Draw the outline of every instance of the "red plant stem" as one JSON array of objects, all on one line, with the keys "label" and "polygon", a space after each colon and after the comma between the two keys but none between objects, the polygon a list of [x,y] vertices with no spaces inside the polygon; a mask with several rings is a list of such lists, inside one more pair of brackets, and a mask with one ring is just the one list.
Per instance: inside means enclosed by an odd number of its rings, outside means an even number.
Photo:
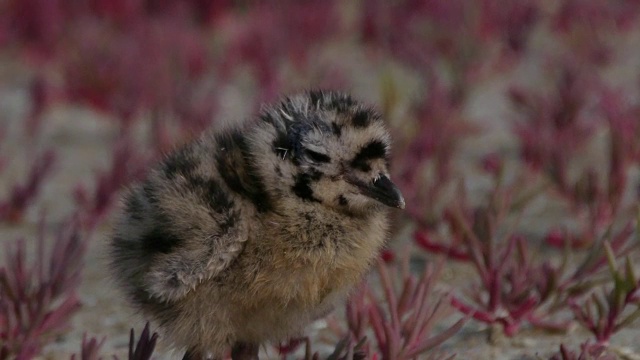
[{"label": "red plant stem", "polygon": [[496,320],[495,315],[482,311],[474,309],[464,303],[456,297],[452,296],[450,302],[452,306],[464,314],[470,316],[479,321],[486,323],[494,323]]},{"label": "red plant stem", "polygon": [[449,258],[454,260],[465,261],[470,261],[471,259],[467,252],[444,244],[439,244],[431,241],[427,235],[421,232],[416,232],[414,235],[414,239],[419,246],[430,252],[440,254],[444,254]]},{"label": "red plant stem", "polygon": [[377,261],[377,267],[383,289],[388,306],[391,319],[391,325],[393,328],[400,329],[400,320],[397,312],[398,304],[396,296],[394,290],[394,286],[384,263],[384,262],[379,259]]}]

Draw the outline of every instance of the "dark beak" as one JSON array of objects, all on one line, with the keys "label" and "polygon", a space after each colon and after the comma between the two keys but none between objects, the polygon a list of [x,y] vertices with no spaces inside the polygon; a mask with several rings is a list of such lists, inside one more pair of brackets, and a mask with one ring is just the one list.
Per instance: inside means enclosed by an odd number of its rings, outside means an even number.
[{"label": "dark beak", "polygon": [[398,187],[385,175],[382,175],[371,183],[366,184],[358,183],[354,184],[361,190],[363,195],[370,197],[388,206],[403,209],[405,208],[405,201]]}]

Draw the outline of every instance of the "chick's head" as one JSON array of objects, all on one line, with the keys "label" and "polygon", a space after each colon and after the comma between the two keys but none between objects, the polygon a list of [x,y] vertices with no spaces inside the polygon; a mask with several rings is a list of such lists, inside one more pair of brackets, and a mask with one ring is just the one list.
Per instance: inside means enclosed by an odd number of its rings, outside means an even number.
[{"label": "chick's head", "polygon": [[261,168],[269,191],[276,197],[291,201],[322,205],[338,211],[353,214],[364,214],[386,206],[404,208],[405,203],[400,191],[390,179],[389,166],[390,137],[379,114],[374,110],[355,101],[348,95],[336,92],[311,91],[286,98],[276,106],[264,109],[253,142],[256,146],[260,162],[256,167]]}]

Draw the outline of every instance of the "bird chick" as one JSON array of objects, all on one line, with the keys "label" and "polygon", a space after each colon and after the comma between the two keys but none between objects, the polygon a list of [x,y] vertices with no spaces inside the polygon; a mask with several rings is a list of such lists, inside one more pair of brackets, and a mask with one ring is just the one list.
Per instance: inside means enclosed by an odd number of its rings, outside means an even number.
[{"label": "bird chick", "polygon": [[208,131],[197,140],[172,152],[153,169],[146,180],[131,187],[124,197],[124,207],[110,243],[110,259],[114,276],[133,304],[146,316],[158,322],[166,338],[178,347],[187,349],[184,359],[220,359],[230,350],[233,359],[257,359],[259,345],[265,342],[280,341],[300,334],[306,325],[331,311],[363,277],[383,246],[387,236],[389,208],[404,208],[404,198],[388,176],[390,137],[379,114],[342,93],[325,91],[310,91],[286,98],[279,104],[264,108],[257,117],[221,131]]}]

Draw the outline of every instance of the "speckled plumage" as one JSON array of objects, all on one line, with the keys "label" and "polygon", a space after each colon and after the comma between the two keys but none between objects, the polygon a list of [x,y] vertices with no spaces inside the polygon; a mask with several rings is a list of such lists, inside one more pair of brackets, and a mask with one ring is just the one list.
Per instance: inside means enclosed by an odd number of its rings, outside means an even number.
[{"label": "speckled plumage", "polygon": [[152,170],[147,180],[132,187],[124,197],[124,208],[111,240],[111,262],[114,276],[134,305],[163,328],[164,338],[188,350],[188,359],[220,358],[232,347],[234,358],[257,357],[258,344],[282,340],[300,334],[306,325],[329,312],[362,278],[384,244],[387,234],[389,207],[404,208],[404,199],[388,177],[389,136],[380,117],[374,110],[355,101],[345,93],[310,91],[286,98],[279,104],[264,109],[259,116],[223,130],[206,132],[201,138],[174,151]]}]

